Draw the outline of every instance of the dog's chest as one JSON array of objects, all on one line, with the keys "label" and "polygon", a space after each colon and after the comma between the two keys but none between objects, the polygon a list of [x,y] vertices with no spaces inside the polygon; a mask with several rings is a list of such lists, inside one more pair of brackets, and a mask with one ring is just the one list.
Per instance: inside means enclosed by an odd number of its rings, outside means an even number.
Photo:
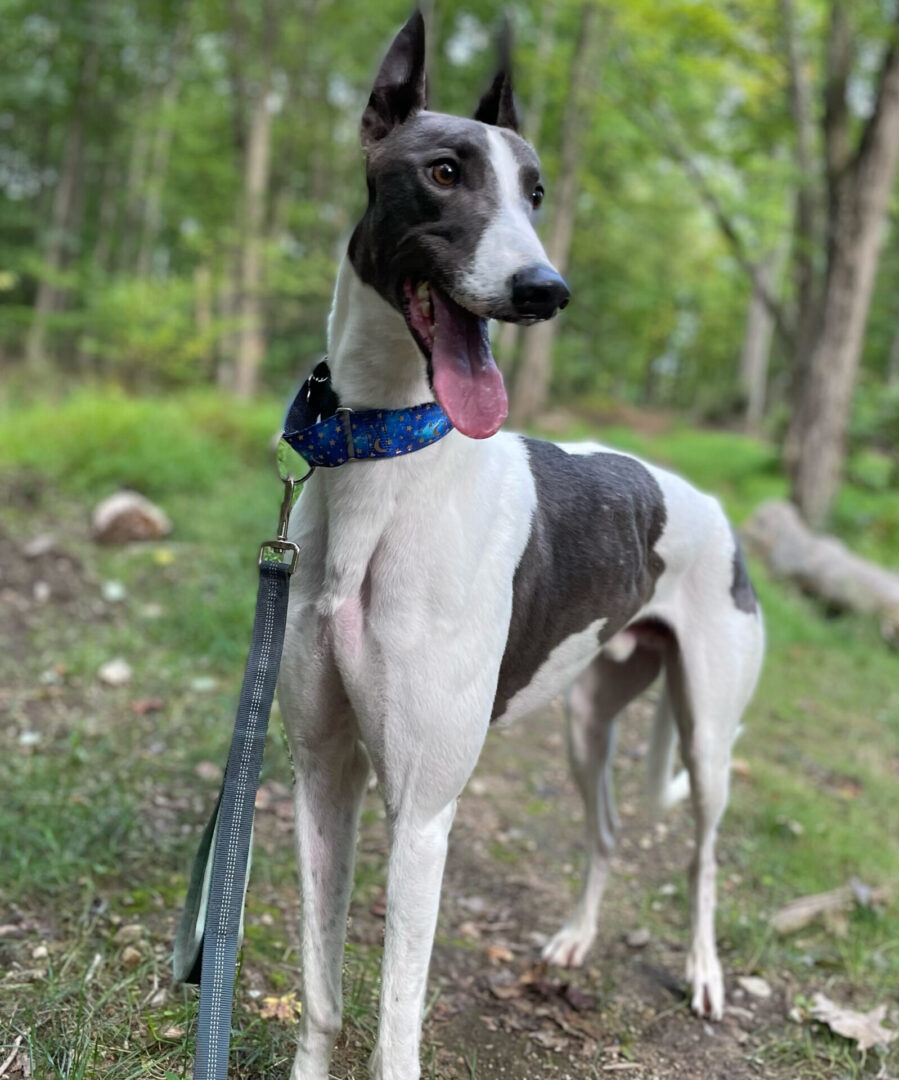
[{"label": "dog's chest", "polygon": [[492,445],[476,446],[459,436],[458,454],[447,437],[445,448],[435,447],[402,461],[353,466],[306,493],[291,531],[304,553],[296,589],[296,602],[317,625],[316,633],[304,636],[304,646],[336,665],[352,699],[383,699],[378,689],[404,680],[422,682],[429,672],[436,685],[478,680],[492,697],[510,619],[512,579],[527,538],[534,497],[529,470],[517,439],[490,440]]},{"label": "dog's chest", "polygon": [[470,681],[484,687],[482,705],[494,719],[539,705],[563,689],[584,663],[648,601],[664,564],[654,549],[665,525],[665,500],[651,472],[632,458],[612,453],[571,454],[551,444],[511,436],[494,440],[469,459],[437,461],[430,471],[410,463],[389,462],[377,473],[354,467],[311,498],[303,518],[310,560],[304,567],[302,591],[319,630],[307,644],[334,663],[358,708],[393,695],[393,684],[429,679],[448,696]]}]

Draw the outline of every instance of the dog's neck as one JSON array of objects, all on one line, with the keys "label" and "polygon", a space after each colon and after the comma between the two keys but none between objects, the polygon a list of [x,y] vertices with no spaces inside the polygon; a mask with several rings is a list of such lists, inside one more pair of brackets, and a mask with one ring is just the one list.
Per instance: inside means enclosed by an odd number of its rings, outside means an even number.
[{"label": "dog's neck", "polygon": [[342,405],[358,410],[376,408],[394,409],[416,405],[434,399],[427,381],[424,360],[402,316],[371,287],[362,282],[347,254],[340,263],[328,328],[328,360],[332,375],[332,383]]}]

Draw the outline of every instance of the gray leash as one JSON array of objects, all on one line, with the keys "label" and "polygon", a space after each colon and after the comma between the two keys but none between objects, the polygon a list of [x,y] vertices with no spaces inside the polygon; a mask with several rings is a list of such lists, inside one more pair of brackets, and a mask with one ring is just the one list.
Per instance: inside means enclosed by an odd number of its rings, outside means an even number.
[{"label": "gray leash", "polygon": [[[301,484],[313,471],[282,442],[279,451],[279,467],[285,486],[277,538],[262,545],[259,556],[259,587],[251,642],[225,774],[214,812],[204,831],[191,874],[188,894],[176,935],[173,962],[175,980],[201,984],[193,1080],[226,1080],[227,1074],[235,971],[242,933],[244,903],[249,870],[255,804],[270,713],[284,641],[290,577],[296,567],[299,551],[286,537],[288,517]],[[299,460],[302,478],[297,482],[288,467]]]}]

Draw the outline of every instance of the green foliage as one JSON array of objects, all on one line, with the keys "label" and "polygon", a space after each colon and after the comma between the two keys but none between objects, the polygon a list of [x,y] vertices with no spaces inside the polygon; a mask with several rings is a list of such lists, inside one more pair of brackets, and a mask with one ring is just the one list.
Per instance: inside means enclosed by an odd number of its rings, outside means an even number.
[{"label": "green foliage", "polygon": [[191,282],[179,278],[151,279],[118,278],[108,282],[99,281],[88,291],[83,316],[84,331],[79,340],[79,347],[99,372],[117,377],[130,386],[189,385],[208,380],[212,374],[210,362],[214,343],[223,328],[213,323],[205,330],[197,327],[194,311],[194,289]]},{"label": "green foliage", "polygon": [[151,496],[191,495],[220,487],[224,477],[235,474],[249,462],[259,464],[280,423],[279,409],[267,400],[244,405],[213,391],[197,392],[176,398],[134,398],[112,387],[100,392],[84,388],[63,400],[37,404],[24,411],[15,404],[0,409],[0,462],[36,469],[60,485],[97,499],[120,487],[130,487]]},{"label": "green foliage", "polygon": [[[0,160],[0,349],[15,359],[23,350],[39,278],[56,283],[65,294],[49,315],[47,345],[61,372],[111,377],[135,388],[206,383],[227,372],[236,331],[237,273],[243,246],[241,211],[250,110],[264,65],[261,7],[250,3],[177,5],[159,0],[133,8],[77,1],[51,13],[26,0],[8,0],[0,62],[0,123],[10,149]],[[706,3],[606,0],[589,89],[578,176],[577,226],[568,268],[575,300],[561,321],[552,389],[558,399],[597,393],[719,418],[732,409],[749,283],[677,155],[694,159],[754,259],[770,251],[790,227],[793,126],[789,111],[781,6],[774,0]],[[365,201],[357,126],[379,53],[409,7],[393,0],[381,5],[275,4],[276,34],[271,73],[271,168],[263,229],[267,348],[263,377],[279,389],[324,348],[324,326],[338,254]],[[526,125],[540,112],[539,130],[531,130],[544,161],[550,217],[561,165],[560,146],[581,2],[514,4],[518,95]],[[493,64],[491,33],[500,8],[483,0],[450,0],[437,4],[430,26],[435,106],[469,114]],[[878,284],[865,356],[865,368],[880,379],[892,341],[899,287],[899,248],[890,242]],[[874,79],[887,23],[875,9],[852,12],[859,55],[852,120],[857,126]],[[75,198],[58,265],[48,264],[53,204],[79,117],[83,125]],[[827,6],[819,0],[797,0],[797,20],[811,80],[819,85]],[[790,356],[779,342],[774,359],[775,398],[787,386]]]}]

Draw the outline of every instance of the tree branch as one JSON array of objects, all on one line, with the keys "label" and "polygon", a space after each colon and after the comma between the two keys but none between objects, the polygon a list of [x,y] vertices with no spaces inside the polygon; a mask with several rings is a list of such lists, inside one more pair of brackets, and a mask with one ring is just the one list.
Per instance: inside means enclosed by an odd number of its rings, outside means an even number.
[{"label": "tree branch", "polygon": [[848,140],[849,119],[846,92],[852,64],[853,53],[851,33],[843,0],[834,0],[831,9],[826,55],[826,65],[827,75],[824,95],[825,103],[823,126],[829,197],[832,207],[836,205],[840,186],[850,159]]},{"label": "tree branch", "polygon": [[783,306],[770,290],[760,265],[749,257],[743,238],[699,167],[685,151],[671,139],[669,134],[660,137],[667,153],[680,164],[693,183],[701,200],[713,216],[720,230],[730,244],[734,258],[750,279],[757,294],[771,315],[779,335],[790,348],[793,344],[794,330]]},{"label": "tree branch", "polygon": [[796,240],[797,288],[800,310],[810,303],[814,278],[812,254],[815,244],[817,209],[817,193],[815,189],[816,171],[813,164],[811,88],[804,67],[796,32],[793,0],[780,0],[789,83],[790,107],[796,131],[794,156],[798,181],[795,199],[795,214],[794,231]]},{"label": "tree branch", "polygon": [[[791,351],[795,346],[795,328],[784,306],[773,294],[765,280],[761,265],[749,256],[743,237],[701,170],[685,149],[677,142],[672,134],[677,126],[668,118],[656,115],[651,108],[647,110],[651,120],[652,132],[646,131],[648,125],[643,121],[633,101],[619,101],[619,106],[636,126],[658,141],[669,157],[678,162],[694,185],[701,200],[712,215],[718,227],[730,245],[734,258],[749,278],[757,295],[770,314],[779,337]],[[639,74],[632,73],[636,83],[645,82]]]},{"label": "tree branch", "polygon": [[886,127],[895,121],[896,98],[899,97],[899,7],[897,7],[891,30],[891,40],[885,56],[878,85],[877,97],[874,110],[863,131],[853,166],[856,172],[861,171],[883,142]]},{"label": "tree branch", "polygon": [[817,245],[820,207],[819,172],[814,163],[812,89],[803,62],[802,48],[797,34],[793,0],[780,0],[786,62],[788,74],[790,107],[795,127],[794,162],[797,180],[794,201],[793,237],[794,241],[793,273],[796,293],[795,337],[793,353],[793,384],[797,395],[804,381],[817,321],[816,276],[814,254]]}]

